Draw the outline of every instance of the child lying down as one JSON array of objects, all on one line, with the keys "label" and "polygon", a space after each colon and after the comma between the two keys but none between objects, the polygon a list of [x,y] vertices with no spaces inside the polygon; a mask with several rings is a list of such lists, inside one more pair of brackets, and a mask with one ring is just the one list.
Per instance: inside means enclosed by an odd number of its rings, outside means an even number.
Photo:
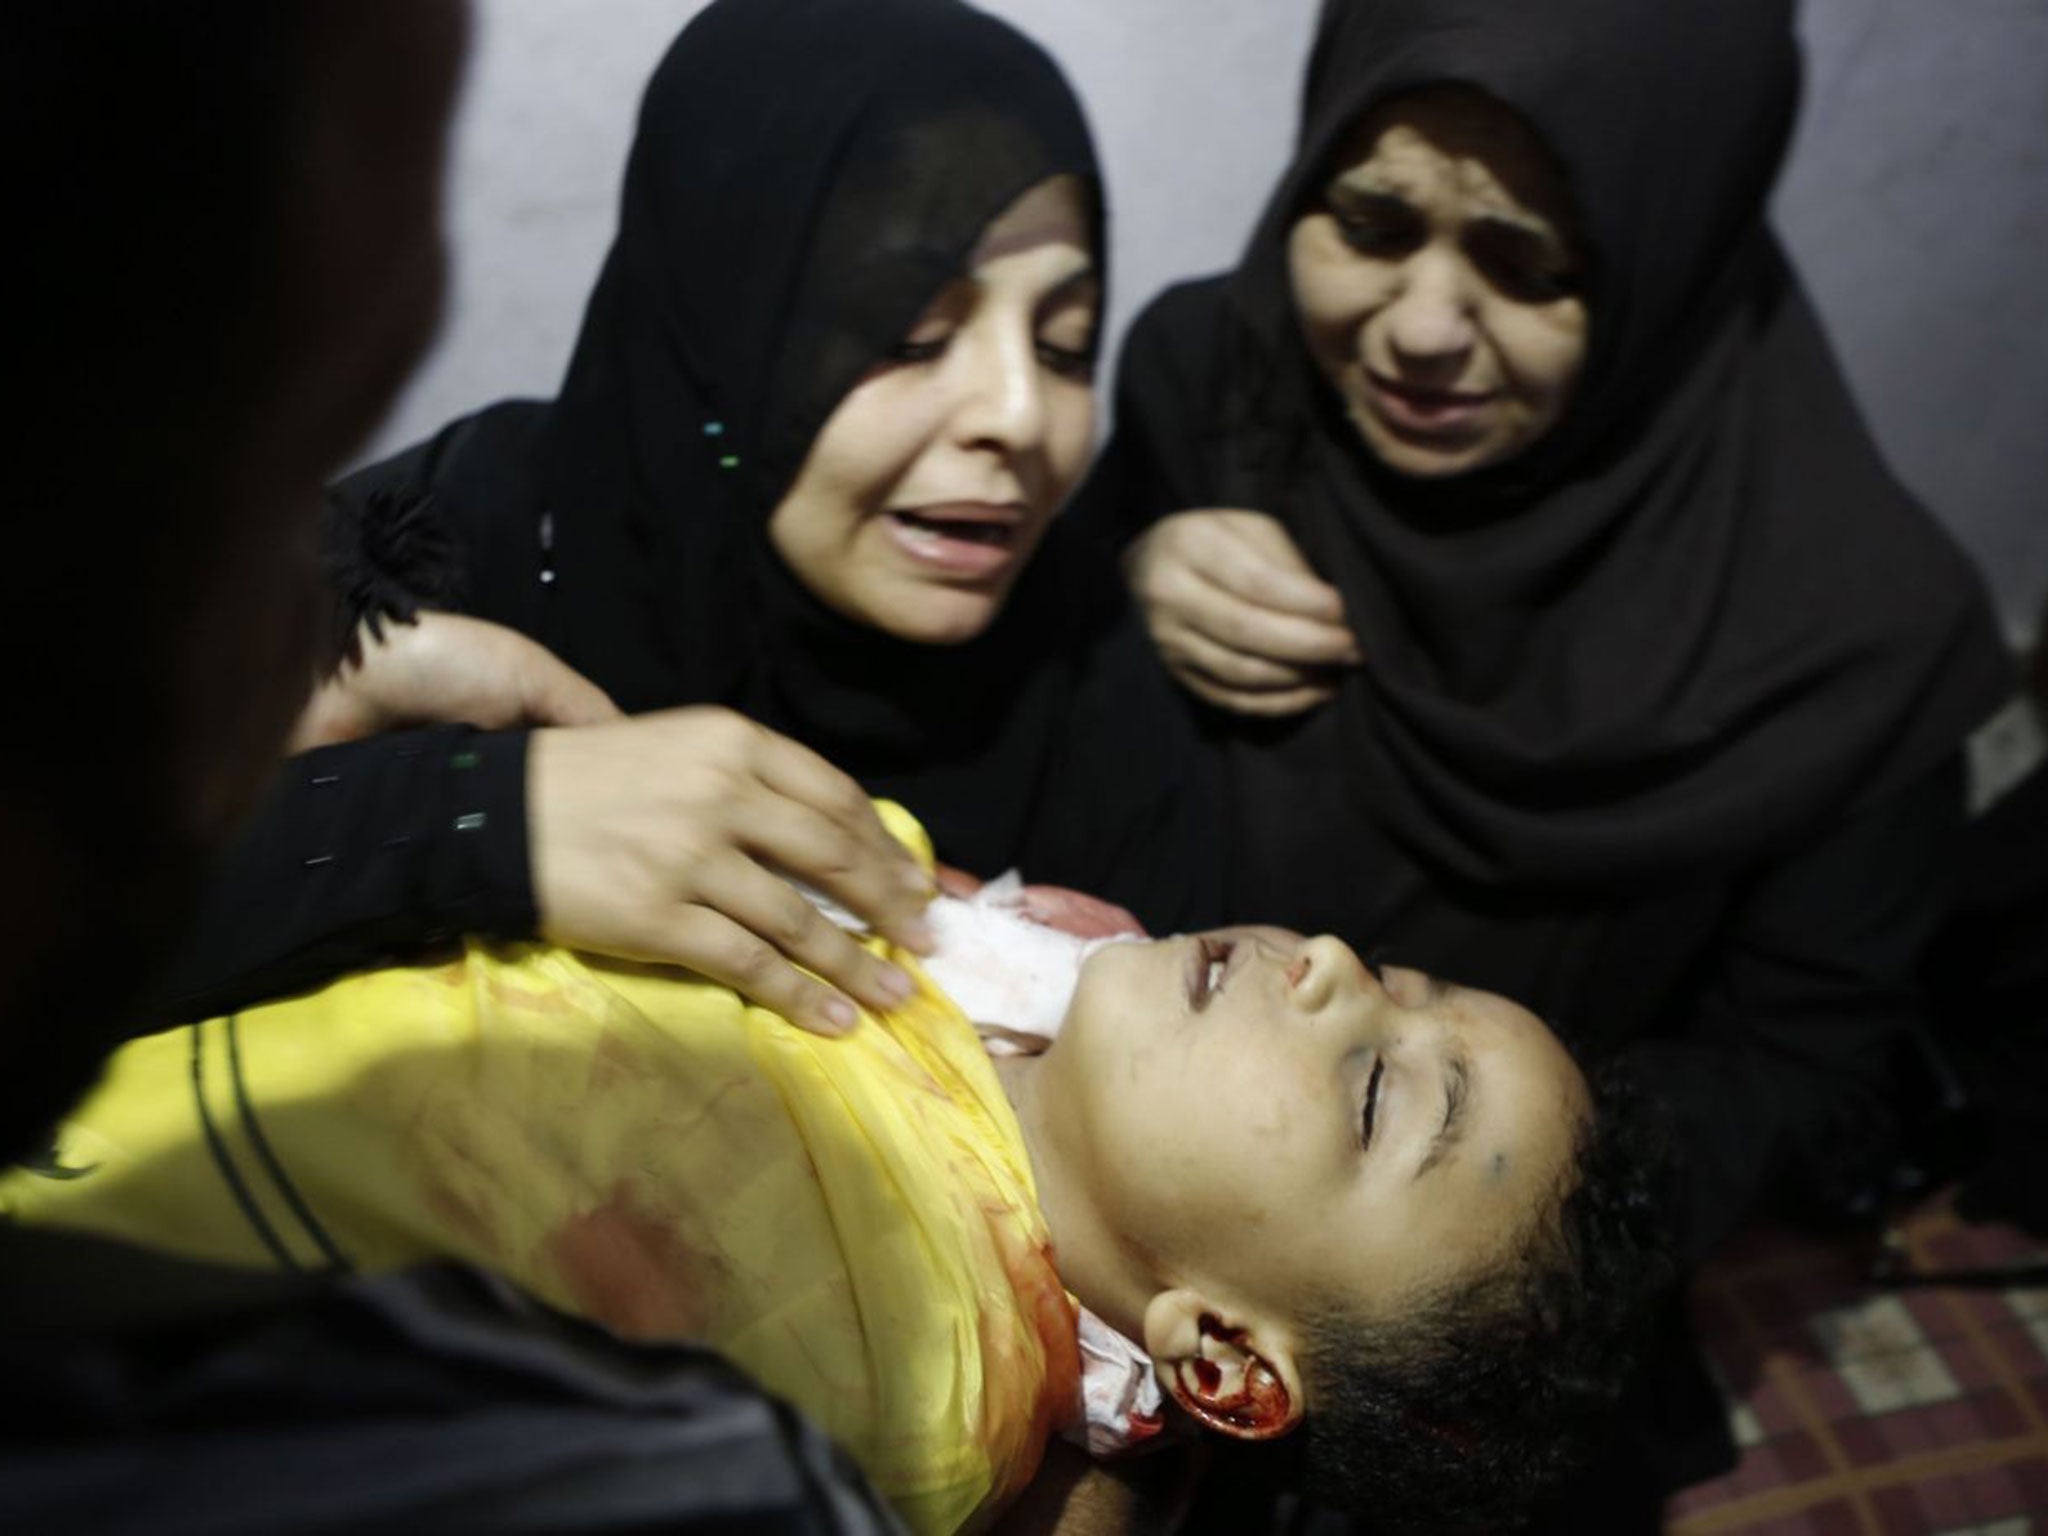
[{"label": "child lying down", "polygon": [[[1575,1428],[1616,1386],[1659,1259],[1629,1102],[1604,1103],[1546,1027],[1511,1002],[1390,967],[1375,973],[1338,941],[1249,928],[1158,941],[1084,942],[1030,923],[999,897],[935,911],[941,945],[909,1003],[837,1040],[809,1034],[707,982],[539,946],[470,946],[450,962],[358,974],[309,995],[133,1042],[61,1132],[54,1160],[0,1181],[0,1210],[229,1263],[375,1270],[442,1258],[472,1262],[629,1337],[705,1340],[837,1436],[917,1531],[983,1523],[1029,1482],[1054,1432],[1109,1458],[1211,1434],[1272,1447],[1314,1496],[1379,1517],[1495,1512],[1553,1471]],[[886,806],[898,835],[920,845],[917,826]]]}]

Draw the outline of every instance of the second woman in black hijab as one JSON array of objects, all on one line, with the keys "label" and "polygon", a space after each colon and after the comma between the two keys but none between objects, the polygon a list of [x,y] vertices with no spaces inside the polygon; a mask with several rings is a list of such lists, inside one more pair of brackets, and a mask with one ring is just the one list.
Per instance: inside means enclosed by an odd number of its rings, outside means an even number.
[{"label": "second woman in black hijab", "polygon": [[[1135,323],[1121,363],[1115,440],[1076,513],[1122,544],[1150,624],[1227,758],[1235,914],[1338,932],[1404,963],[1515,996],[1583,1044],[1621,1049],[1672,1112],[1682,1165],[1677,1215],[1693,1257],[1762,1209],[1838,1214],[1873,1191],[1894,1145],[1898,1068],[1923,1015],[1914,962],[1944,904],[1962,819],[1960,742],[2010,688],[2010,671],[1974,571],[1883,466],[1764,214],[1798,101],[1790,1],[1326,0],[1309,68],[1298,149],[1235,272],[1167,292]],[[1661,1496],[1726,1456],[1723,1415],[1675,1331],[1630,1409],[1631,1433],[1553,1517],[1558,1530],[1655,1530]]]},{"label": "second woman in black hijab", "polygon": [[[1097,890],[1166,928],[1206,916],[1221,868],[1179,714],[1163,688],[1132,683],[1155,667],[1136,629],[1109,616],[1108,581],[1048,525],[1087,462],[1102,267],[1099,177],[1080,107],[1051,59],[1008,26],[953,0],[717,0],[686,29],[650,83],[627,171],[620,222],[558,399],[495,405],[339,488],[360,609],[450,606],[535,637],[631,712],[714,702],[815,749],[873,793],[900,799],[929,827],[942,859],[984,876],[1016,864],[1034,879]],[[535,926],[532,859],[541,860],[540,923],[565,941],[610,948],[549,922],[550,786],[575,795],[612,737],[654,727],[638,721],[584,731],[433,739],[428,784],[388,785],[401,738],[304,757],[174,987],[179,1014],[295,984],[451,927],[515,937]],[[634,801],[663,794],[659,773],[635,771],[603,837],[634,839]],[[449,801],[442,780],[474,786],[475,804]]]},{"label": "second woman in black hijab", "polygon": [[[1299,150],[1235,273],[1168,292],[1135,325],[1122,365],[1116,439],[1087,496],[1087,514],[1120,537],[1151,527],[1132,560],[1154,626],[1190,686],[1222,705],[1204,719],[1229,756],[1239,911],[1381,945],[1391,957],[1515,996],[1577,1035],[1624,1044],[1679,1113],[1691,1249],[1701,1253],[1771,1194],[1838,1206],[1861,1188],[1887,1147],[1891,1067],[1918,1014],[1912,961],[1939,909],[1961,814],[1958,744],[2009,688],[2009,671],[1973,572],[1882,465],[1764,213],[1799,95],[1790,5],[1566,0],[1509,8],[1473,0],[1329,0],[1310,61]],[[1176,593],[1209,581],[1257,596],[1205,633]]]}]

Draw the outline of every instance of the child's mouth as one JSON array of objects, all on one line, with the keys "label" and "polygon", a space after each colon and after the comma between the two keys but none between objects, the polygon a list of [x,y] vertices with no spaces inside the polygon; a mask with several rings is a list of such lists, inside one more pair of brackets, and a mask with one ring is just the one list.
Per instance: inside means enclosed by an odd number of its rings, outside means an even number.
[{"label": "child's mouth", "polygon": [[1199,1011],[1227,985],[1232,959],[1238,948],[1237,940],[1217,935],[1196,935],[1190,945],[1185,968],[1187,998],[1191,1008]]}]

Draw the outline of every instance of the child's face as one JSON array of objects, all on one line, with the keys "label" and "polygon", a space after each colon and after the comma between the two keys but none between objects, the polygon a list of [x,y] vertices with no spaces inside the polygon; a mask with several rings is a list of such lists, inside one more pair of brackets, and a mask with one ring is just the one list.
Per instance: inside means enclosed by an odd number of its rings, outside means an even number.
[{"label": "child's face", "polygon": [[1043,1063],[1042,1100],[1059,1116],[1103,1221],[1154,1268],[1157,1285],[1200,1288],[1218,1301],[1279,1322],[1339,1303],[1367,1317],[1395,1316],[1429,1284],[1477,1275],[1526,1234],[1532,1215],[1558,1195],[1589,1100],[1584,1080],[1567,1053],[1535,1015],[1502,997],[1440,983],[1416,971],[1388,967],[1377,979],[1342,942],[1267,929],[1236,929],[1102,950],[1088,962],[1060,1038]]}]

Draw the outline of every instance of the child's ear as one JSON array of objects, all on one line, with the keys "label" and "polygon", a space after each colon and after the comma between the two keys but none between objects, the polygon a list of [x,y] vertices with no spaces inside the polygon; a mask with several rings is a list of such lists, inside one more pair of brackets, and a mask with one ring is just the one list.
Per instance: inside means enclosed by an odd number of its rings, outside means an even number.
[{"label": "child's ear", "polygon": [[1304,1400],[1292,1350],[1268,1329],[1219,1308],[1195,1291],[1179,1289],[1155,1294],[1144,1314],[1144,1342],[1163,1390],[1194,1420],[1214,1431],[1242,1441],[1269,1441],[1293,1431],[1303,1420]]}]

